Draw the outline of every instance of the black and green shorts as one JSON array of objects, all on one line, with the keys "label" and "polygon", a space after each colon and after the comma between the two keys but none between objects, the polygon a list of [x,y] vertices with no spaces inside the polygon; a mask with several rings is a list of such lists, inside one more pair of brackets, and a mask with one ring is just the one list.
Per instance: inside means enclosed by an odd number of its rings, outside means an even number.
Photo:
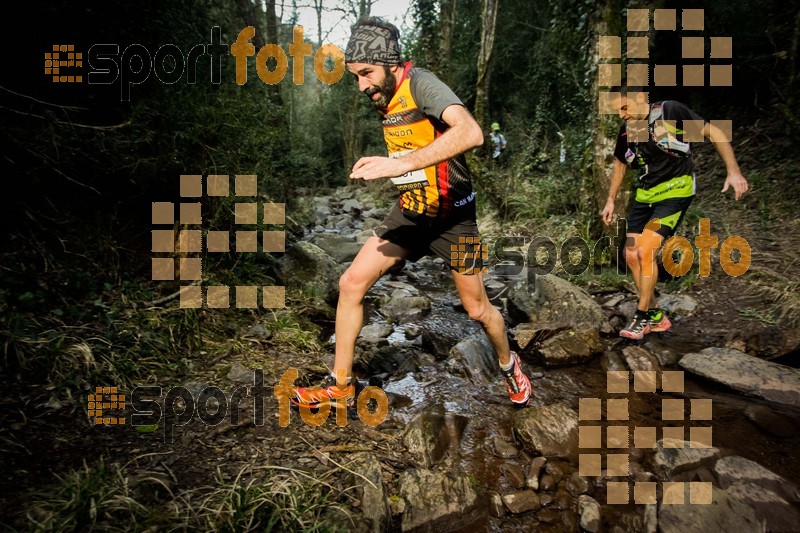
[{"label": "black and green shorts", "polygon": [[627,233],[641,234],[649,222],[654,219],[659,219],[660,225],[656,232],[666,239],[672,236],[685,215],[686,211],[694,198],[695,188],[694,178],[688,174],[660,183],[649,189],[638,189],[635,198],[631,203],[627,216]]},{"label": "black and green shorts", "polygon": [[486,254],[486,247],[482,245],[476,219],[474,203],[455,210],[451,216],[444,218],[433,218],[422,215],[414,217],[407,215],[396,203],[382,223],[373,230],[374,235],[408,250],[409,254],[407,259],[414,262],[425,256],[432,255],[443,259],[450,269],[463,274],[476,274],[482,271]]}]

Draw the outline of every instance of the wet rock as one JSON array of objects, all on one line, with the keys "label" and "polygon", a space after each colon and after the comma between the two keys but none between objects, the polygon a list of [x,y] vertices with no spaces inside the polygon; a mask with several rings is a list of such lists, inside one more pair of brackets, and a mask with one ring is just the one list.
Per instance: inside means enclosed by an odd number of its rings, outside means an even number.
[{"label": "wet rock", "polygon": [[344,263],[353,260],[360,250],[361,245],[355,242],[351,236],[327,233],[322,233],[315,236],[309,241],[323,250],[338,263]]},{"label": "wet rock", "polygon": [[465,339],[452,348],[447,363],[448,367],[455,365],[464,370],[472,383],[478,385],[497,382],[500,371],[497,355],[486,334],[482,332],[474,338]]},{"label": "wet rock", "polygon": [[380,463],[372,453],[360,452],[351,456],[352,463],[350,469],[358,475],[351,476],[350,483],[356,487],[356,494],[361,503],[361,512],[370,524],[369,530],[377,533],[385,530],[388,524],[390,512]]},{"label": "wet rock", "polygon": [[406,427],[403,437],[403,441],[408,451],[417,458],[419,462],[429,467],[441,460],[450,444],[449,436],[445,421],[445,411],[443,405],[437,405],[426,410],[414,417]]},{"label": "wet rock", "polygon": [[767,531],[796,531],[800,526],[800,511],[775,492],[757,484],[747,483],[743,484],[737,483],[726,489],[729,496],[747,505],[755,512],[757,519],[766,523]]},{"label": "wet rock", "polygon": [[484,280],[484,284],[488,297],[493,300],[497,297],[506,289],[507,285],[497,279],[485,277]]},{"label": "wet rock", "polygon": [[480,517],[479,498],[468,475],[464,473],[431,471],[426,469],[411,469],[402,473],[398,479],[399,493],[406,503],[406,508],[402,516],[401,528],[402,532],[417,531],[433,531],[452,530],[466,527]]},{"label": "wet rock", "polygon": [[[361,228],[365,231],[370,231],[370,234],[372,234],[372,230],[377,227],[381,224],[381,219],[373,218],[368,216],[364,220]],[[362,213],[365,215],[367,213]]]},{"label": "wet rock", "polygon": [[744,412],[745,416],[765,432],[776,437],[787,438],[798,436],[798,420],[779,414],[767,407],[762,405],[749,405]]},{"label": "wet rock", "polygon": [[325,197],[313,198],[313,209],[314,213],[313,217],[318,220],[320,220],[324,223],[331,214],[331,210],[329,206],[330,198]]},{"label": "wet rock", "polygon": [[254,371],[237,362],[233,362],[227,375],[227,379],[235,383],[253,383],[254,377]]},{"label": "wet rock", "polygon": [[386,316],[390,318],[410,319],[420,317],[425,315],[430,311],[431,303],[428,298],[421,296],[411,296],[403,289],[396,289],[391,295],[382,299],[381,312]]},{"label": "wet rock", "polygon": [[557,509],[562,510],[572,509],[574,506],[574,500],[571,495],[561,488],[557,493],[553,501],[553,507]]},{"label": "wet rock", "polygon": [[711,470],[705,467],[703,467],[696,470],[695,475],[695,479],[698,481],[710,483],[717,484],[717,481],[715,476]]},{"label": "wet rock", "polygon": [[317,246],[309,242],[301,241],[289,247],[283,257],[279,260],[278,275],[282,284],[290,288],[297,288],[314,294],[321,299],[329,303],[335,302],[338,296],[338,280],[343,269],[330,256]]},{"label": "wet rock", "polygon": [[423,332],[423,328],[418,325],[410,324],[405,327],[405,335],[407,339],[413,339],[420,336]]},{"label": "wet rock", "polygon": [[556,366],[581,363],[589,360],[595,355],[601,352],[603,347],[599,335],[598,328],[593,327],[580,330],[570,329],[559,332],[538,346],[537,351],[545,366]]},{"label": "wet rock", "polygon": [[502,458],[514,458],[519,454],[519,450],[514,446],[508,442],[498,435],[494,437],[493,446],[495,455]]},{"label": "wet rock", "polygon": [[522,352],[525,351],[537,344],[544,342],[558,333],[570,328],[564,323],[546,322],[526,322],[518,325],[509,331]]},{"label": "wet rock", "polygon": [[359,214],[364,210],[364,205],[357,200],[353,199],[348,199],[343,202],[341,207],[342,211],[346,213]]},{"label": "wet rock", "polygon": [[631,461],[637,462],[641,462],[645,457],[645,450],[641,448],[628,448],[628,454]]},{"label": "wet rock", "polygon": [[547,461],[545,457],[535,457],[531,462],[526,480],[526,485],[530,488],[534,490],[539,490],[539,479],[540,473],[542,469],[545,465]]},{"label": "wet rock", "polygon": [[680,366],[689,371],[725,385],[743,393],[759,397],[779,403],[796,406],[800,405],[800,370],[755,358],[739,351],[721,348],[707,348],[697,353],[689,353],[680,360]]},{"label": "wet rock", "polygon": [[578,530],[578,522],[579,518],[576,512],[572,510],[567,510],[561,514],[562,522],[566,528],[566,531],[572,532]]},{"label": "wet rock", "polygon": [[544,492],[543,492],[539,494],[540,500],[541,503],[543,507],[550,506],[554,500],[554,496],[551,494]]},{"label": "wet rock", "polygon": [[[632,371],[656,371],[660,370],[658,359],[647,350],[639,346],[627,346],[622,350],[628,369]],[[652,383],[653,390],[655,390],[656,383]]]},{"label": "wet rock", "polygon": [[609,351],[604,353],[600,360],[601,368],[605,371],[623,371],[627,370],[627,366],[621,355],[615,351]]},{"label": "wet rock", "polygon": [[658,305],[670,315],[685,316],[691,316],[700,310],[700,306],[696,300],[690,296],[679,294],[670,294],[666,295],[663,295],[658,298]]},{"label": "wet rock", "polygon": [[564,403],[557,403],[546,406],[536,406],[515,412],[512,416],[512,424],[516,433],[526,446],[538,454],[547,457],[577,457],[578,417],[576,412]]},{"label": "wet rock", "polygon": [[489,506],[490,514],[495,517],[502,517],[506,515],[507,509],[504,504],[502,498],[499,494],[495,492],[491,492],[489,496]]},{"label": "wet rock", "polygon": [[643,529],[643,533],[657,533],[658,524],[657,511],[658,508],[656,504],[647,504],[645,507]]},{"label": "wet rock", "polygon": [[515,465],[506,463],[506,464],[501,465],[500,470],[506,480],[513,489],[524,489],[526,482],[526,477],[521,469]]},{"label": "wet rock", "polygon": [[635,313],[637,309],[638,305],[638,301],[628,301],[619,305],[619,311],[625,319],[623,320],[624,326]]},{"label": "wet rock", "polygon": [[531,490],[523,490],[523,491],[507,494],[502,496],[503,502],[512,514],[519,514],[530,511],[535,511],[542,507],[539,498],[536,493]]},{"label": "wet rock", "polygon": [[388,344],[387,337],[393,333],[393,327],[391,324],[383,323],[374,323],[363,327],[358,337],[359,341],[370,344],[379,345],[384,344],[382,345]]},{"label": "wet rock", "polygon": [[539,483],[539,490],[548,492],[556,489],[557,484],[551,475],[545,474],[540,477]]},{"label": "wet rock", "polygon": [[596,500],[586,495],[581,495],[578,499],[578,512],[580,523],[580,527],[586,531],[594,533],[599,531],[601,523],[600,506]]},{"label": "wet rock", "polygon": [[562,465],[555,461],[551,461],[546,464],[545,470],[552,478],[556,485],[561,481],[564,476],[564,469]]},{"label": "wet rock", "polygon": [[589,478],[580,476],[576,470],[570,476],[566,484],[566,490],[574,496],[577,496],[591,492],[593,488],[593,481]]},{"label": "wet rock", "polygon": [[705,466],[710,466],[720,457],[720,451],[716,448],[694,448],[690,447],[691,442],[666,439],[657,440],[656,447],[656,452],[654,458],[654,463],[658,467],[671,479],[673,475],[692,470]]},{"label": "wet rock", "polygon": [[557,511],[552,509],[542,509],[536,514],[536,518],[541,522],[548,524],[555,524],[559,522],[561,518],[561,514]]},{"label": "wet rock", "polygon": [[607,309],[614,308],[624,300],[626,296],[623,294],[617,294],[613,295],[603,302],[602,307]]},{"label": "wet rock", "polygon": [[585,291],[570,282],[551,274],[546,275],[536,275],[533,287],[529,286],[527,279],[519,280],[508,292],[508,309],[510,317],[517,323],[526,322],[551,322],[564,324],[579,330],[597,327],[606,334],[611,332],[606,315],[598,303]]},{"label": "wet rock", "polygon": [[662,502],[668,498],[676,501],[681,495],[671,494],[671,491],[684,491],[684,486],[673,486],[666,490],[658,511],[658,527],[660,533],[685,533],[689,531],[701,531],[705,533],[749,533],[763,530],[761,522],[750,507],[732,497],[725,491],[716,487],[712,487],[712,503],[685,503],[681,505],[666,505]]},{"label": "wet rock", "polygon": [[720,459],[714,466],[714,470],[721,488],[725,489],[734,484],[754,484],[777,493],[787,499],[796,503],[800,503],[800,492],[796,486],[781,476],[748,459],[738,456],[730,456]]},{"label": "wet rock", "polygon": [[423,324],[421,327],[422,341],[422,345],[425,350],[438,358],[443,359],[448,357],[451,351],[455,346],[463,337],[452,328],[445,330],[437,325],[431,325]]}]

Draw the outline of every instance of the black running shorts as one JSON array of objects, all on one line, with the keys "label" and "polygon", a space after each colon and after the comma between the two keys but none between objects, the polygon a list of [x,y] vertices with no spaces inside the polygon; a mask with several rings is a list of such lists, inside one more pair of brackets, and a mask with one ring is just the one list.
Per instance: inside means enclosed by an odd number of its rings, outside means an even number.
[{"label": "black running shorts", "polygon": [[421,215],[413,218],[405,214],[398,204],[394,205],[382,223],[372,231],[375,236],[393,243],[409,251],[408,260],[413,262],[427,255],[432,255],[443,259],[450,269],[467,275],[481,273],[487,255],[486,248],[481,242],[477,224],[474,203],[455,210],[450,217],[439,219]]},{"label": "black running shorts", "polygon": [[651,204],[644,203],[633,200],[629,209],[627,217],[627,233],[641,234],[648,222],[657,217],[661,224],[656,232],[666,239],[673,235],[677,227],[683,218],[694,197],[695,196],[679,198],[670,198]]}]

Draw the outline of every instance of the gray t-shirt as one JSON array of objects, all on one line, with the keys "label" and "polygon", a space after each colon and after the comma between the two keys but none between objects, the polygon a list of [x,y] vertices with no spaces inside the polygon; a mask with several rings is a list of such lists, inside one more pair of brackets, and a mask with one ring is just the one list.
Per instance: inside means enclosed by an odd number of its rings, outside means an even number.
[{"label": "gray t-shirt", "polygon": [[451,105],[464,105],[461,101],[449,87],[444,83],[433,73],[428,70],[417,67],[412,67],[408,74],[410,81],[410,91],[419,109],[428,116],[436,120],[441,121],[441,116],[445,109]]}]

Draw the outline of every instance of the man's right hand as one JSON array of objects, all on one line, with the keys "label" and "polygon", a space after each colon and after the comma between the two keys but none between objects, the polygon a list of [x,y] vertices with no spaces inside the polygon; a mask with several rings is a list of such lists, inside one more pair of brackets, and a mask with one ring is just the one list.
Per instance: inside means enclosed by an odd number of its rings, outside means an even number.
[{"label": "man's right hand", "polygon": [[612,222],[614,213],[614,199],[608,199],[604,208],[601,213],[602,219],[605,224],[609,226]]}]

